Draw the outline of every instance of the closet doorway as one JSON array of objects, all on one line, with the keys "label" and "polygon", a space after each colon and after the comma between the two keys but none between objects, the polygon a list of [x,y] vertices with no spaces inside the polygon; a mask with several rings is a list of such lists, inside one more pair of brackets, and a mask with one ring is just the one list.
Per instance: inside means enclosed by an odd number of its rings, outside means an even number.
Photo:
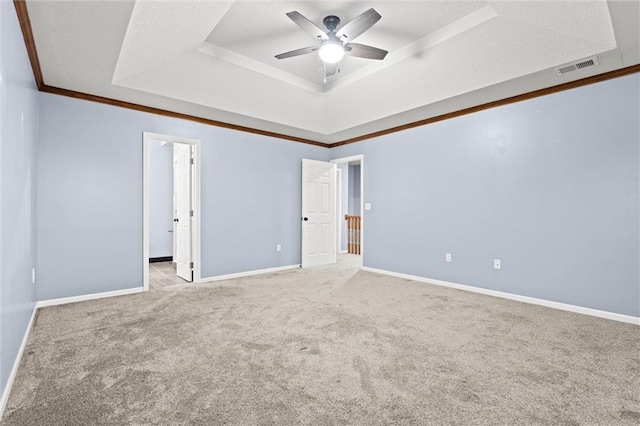
[{"label": "closet doorway", "polygon": [[150,274],[155,285],[162,286],[196,281],[200,279],[200,141],[188,138],[144,132],[143,137],[143,266],[144,290],[149,290]]}]

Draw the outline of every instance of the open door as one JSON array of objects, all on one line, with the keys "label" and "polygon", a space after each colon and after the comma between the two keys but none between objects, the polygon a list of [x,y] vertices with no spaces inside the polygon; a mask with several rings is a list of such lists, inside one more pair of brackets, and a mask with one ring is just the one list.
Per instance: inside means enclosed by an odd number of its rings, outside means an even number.
[{"label": "open door", "polygon": [[301,259],[302,267],[306,267],[336,263],[336,164],[314,160],[302,159],[302,236]]},{"label": "open door", "polygon": [[193,146],[184,144],[174,144],[174,159],[175,189],[176,217],[174,218],[175,226],[176,250],[177,258],[176,263],[178,276],[186,281],[193,282],[192,237],[193,215],[192,198],[193,172],[192,174],[193,160]]}]

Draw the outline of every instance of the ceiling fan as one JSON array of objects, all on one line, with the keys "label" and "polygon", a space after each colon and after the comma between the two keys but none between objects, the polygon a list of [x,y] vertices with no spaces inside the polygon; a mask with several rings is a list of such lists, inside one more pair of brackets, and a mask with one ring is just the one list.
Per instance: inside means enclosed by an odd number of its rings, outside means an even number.
[{"label": "ceiling fan", "polygon": [[302,48],[276,55],[276,59],[284,59],[317,52],[324,65],[324,78],[325,84],[327,76],[331,76],[338,72],[338,64],[345,55],[369,59],[380,60],[384,59],[388,51],[367,45],[351,42],[381,19],[381,15],[372,8],[370,8],[343,26],[336,32],[341,20],[336,16],[332,15],[326,16],[322,21],[328,31],[324,31],[297,11],[293,11],[285,14],[296,24],[305,31],[321,41],[321,45]]}]

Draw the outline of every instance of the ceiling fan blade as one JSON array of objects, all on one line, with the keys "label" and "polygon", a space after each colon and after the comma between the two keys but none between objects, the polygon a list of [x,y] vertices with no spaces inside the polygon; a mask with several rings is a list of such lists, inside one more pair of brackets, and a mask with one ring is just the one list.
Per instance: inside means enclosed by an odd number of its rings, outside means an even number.
[{"label": "ceiling fan blade", "polygon": [[384,59],[388,52],[382,49],[367,45],[355,43],[348,43],[344,46],[345,48],[345,53],[351,56],[369,59],[380,60]]},{"label": "ceiling fan blade", "polygon": [[315,52],[319,50],[319,47],[315,46],[316,47],[307,47],[275,55],[275,58],[280,59],[284,59],[302,55],[309,54]]},{"label": "ceiling fan blade", "polygon": [[369,9],[346,24],[335,34],[340,39],[345,38],[347,42],[353,40],[372,26],[379,20],[381,19],[381,16],[374,8]]},{"label": "ceiling fan blade", "polygon": [[286,14],[289,18],[301,28],[310,34],[314,37],[323,40],[328,40],[329,36],[319,27],[312,22],[297,11],[287,12]]}]

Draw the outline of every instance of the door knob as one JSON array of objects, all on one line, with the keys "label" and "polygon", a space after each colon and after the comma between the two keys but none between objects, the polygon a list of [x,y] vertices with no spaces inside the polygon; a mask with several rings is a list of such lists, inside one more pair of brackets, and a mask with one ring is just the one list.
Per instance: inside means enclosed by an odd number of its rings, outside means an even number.
[{"label": "door knob", "polygon": [[304,221],[308,221],[308,217],[303,217],[302,220]]}]

